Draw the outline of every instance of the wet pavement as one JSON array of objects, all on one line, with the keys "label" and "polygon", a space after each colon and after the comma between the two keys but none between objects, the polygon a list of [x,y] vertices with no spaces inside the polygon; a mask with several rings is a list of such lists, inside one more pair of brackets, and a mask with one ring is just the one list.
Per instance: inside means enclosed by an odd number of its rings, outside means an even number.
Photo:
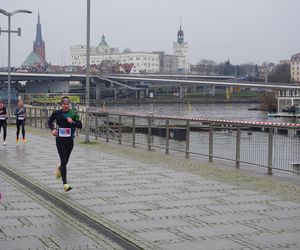
[{"label": "wet pavement", "polygon": [[75,222],[67,216],[60,213],[54,208],[50,206],[45,202],[38,199],[27,189],[22,188],[20,185],[1,173],[0,178],[0,188],[2,196],[0,202],[0,249],[6,250],[11,249],[99,249],[121,249],[99,234],[95,237],[90,237],[92,232],[83,228],[80,224]]},{"label": "wet pavement", "polygon": [[[239,178],[257,185],[246,185],[244,189],[239,182],[235,183],[236,173],[229,170],[222,170],[228,176],[232,175],[232,182],[221,178],[216,179],[211,173],[207,174],[210,170],[204,171],[207,166],[203,166],[203,174],[194,172],[185,168],[189,163],[191,168],[199,166],[191,160],[176,160],[176,168],[166,161],[163,154],[100,142],[92,145],[76,144],[68,166],[69,183],[74,189],[68,193],[64,193],[61,181],[55,179],[54,172],[59,161],[54,141],[49,132],[30,128],[27,145],[20,142],[17,146],[13,137],[14,130],[9,127],[7,147],[0,146],[0,164],[12,170],[60,198],[67,204],[79,209],[123,237],[146,249],[300,249],[300,185],[287,184],[280,180],[269,180],[269,176],[263,176],[259,179],[254,176],[244,176]],[[119,249],[114,243],[78,222],[36,195],[0,171],[0,190],[2,197],[0,204],[0,249]],[[274,192],[267,194],[260,186],[264,182],[274,186]],[[180,170],[180,164],[184,165]]]}]

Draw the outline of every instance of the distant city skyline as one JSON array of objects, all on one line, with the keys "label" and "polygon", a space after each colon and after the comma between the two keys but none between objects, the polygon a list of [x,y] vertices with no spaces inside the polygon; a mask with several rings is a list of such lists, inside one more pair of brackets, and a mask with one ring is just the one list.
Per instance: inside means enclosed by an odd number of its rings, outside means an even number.
[{"label": "distant city skyline", "polygon": [[[300,16],[297,12],[300,8],[300,1],[296,0],[191,0],[185,1],[179,0],[149,1],[137,0],[125,1],[112,0],[108,2],[91,0],[92,9],[91,28],[91,45],[98,45],[104,33],[110,46],[119,47],[121,51],[128,47],[133,51],[141,51],[148,52],[161,50],[172,54],[172,46],[176,38],[180,23],[180,16],[182,20],[182,26],[185,36],[190,48],[189,53],[190,63],[195,64],[202,59],[209,59],[218,62],[223,62],[229,59],[234,64],[238,64],[251,62],[260,64],[266,61],[278,63],[281,59],[289,59],[294,54],[300,52],[300,35],[299,31]],[[11,25],[12,29],[22,28],[22,37],[11,34],[12,44],[12,66],[20,66],[31,51],[35,36],[37,19],[39,10],[43,37],[46,47],[46,58],[48,62],[57,65],[70,63],[70,46],[78,44],[86,45],[86,0],[78,1],[66,0],[62,2],[58,0],[47,1],[29,0],[11,0],[2,2],[0,8],[9,11],[20,9],[27,9],[35,12],[30,15],[17,14],[11,18]],[[0,66],[7,66],[7,34],[3,33],[0,36]],[[7,29],[7,17],[0,14],[0,29]]]}]

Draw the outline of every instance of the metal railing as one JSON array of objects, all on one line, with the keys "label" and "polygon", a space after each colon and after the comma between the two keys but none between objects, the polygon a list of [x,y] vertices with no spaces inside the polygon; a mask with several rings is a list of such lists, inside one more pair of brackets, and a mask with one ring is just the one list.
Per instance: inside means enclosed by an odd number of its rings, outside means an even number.
[{"label": "metal railing", "polygon": [[[154,115],[96,109],[91,108],[89,116],[89,134],[97,139],[102,138],[107,142],[114,141],[121,144],[144,147],[149,150],[156,148],[162,150],[168,154],[172,151],[181,152],[188,158],[192,155],[204,156],[211,162],[215,159],[222,159],[234,162],[235,167],[239,168],[241,163],[253,165],[267,168],[267,173],[272,174],[274,170],[278,170],[297,173],[300,174],[300,124],[260,122],[236,121],[209,119],[193,117],[185,117]],[[47,127],[47,121],[52,111],[51,109],[31,107],[33,108],[27,108],[27,124],[31,126],[43,128]],[[80,110],[79,114],[83,122],[85,118],[85,110]]]}]

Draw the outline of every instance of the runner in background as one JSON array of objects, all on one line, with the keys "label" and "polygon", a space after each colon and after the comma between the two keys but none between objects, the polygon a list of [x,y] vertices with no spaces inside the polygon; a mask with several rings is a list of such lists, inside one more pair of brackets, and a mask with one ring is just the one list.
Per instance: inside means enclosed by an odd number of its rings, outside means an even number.
[{"label": "runner in background", "polygon": [[7,117],[8,119],[6,107],[4,107],[4,105],[3,101],[0,100],[0,134],[1,132],[1,128],[3,128],[3,145],[6,146],[7,127]]},{"label": "runner in background", "polygon": [[[71,186],[67,182],[67,164],[74,145],[75,128],[82,128],[82,124],[80,120],[79,121],[79,116],[76,110],[70,108],[70,99],[67,97],[62,97],[61,102],[61,110],[55,110],[50,117],[48,121],[48,126],[52,132],[52,135],[56,137],[56,145],[60,159],[60,165],[56,171],[56,177],[59,179],[61,176],[62,178],[64,190],[66,192],[72,190]],[[58,128],[55,128],[53,124],[55,120]]]},{"label": "runner in background", "polygon": [[22,134],[23,142],[26,143],[27,141],[25,137],[25,131],[26,113],[26,108],[25,108],[22,100],[19,100],[18,103],[17,107],[16,107],[14,115],[16,116],[16,125],[17,129],[16,134],[16,143],[18,143],[19,139],[20,128],[22,128]]}]

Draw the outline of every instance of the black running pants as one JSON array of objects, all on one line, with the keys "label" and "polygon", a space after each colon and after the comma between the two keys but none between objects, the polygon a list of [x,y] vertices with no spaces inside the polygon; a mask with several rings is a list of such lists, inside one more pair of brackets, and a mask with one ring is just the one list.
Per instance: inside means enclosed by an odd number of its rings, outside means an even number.
[{"label": "black running pants", "polygon": [[6,139],[7,133],[7,122],[5,119],[4,121],[0,121],[0,131],[1,133],[1,128],[3,128],[3,141],[7,140]]},{"label": "black running pants", "polygon": [[73,147],[74,144],[73,139],[68,139],[56,137],[56,144],[61,163],[60,166],[60,170],[62,178],[63,184],[66,184],[67,182],[67,164],[69,160],[70,155],[72,151]]},{"label": "black running pants", "polygon": [[23,120],[19,120],[17,119],[16,123],[17,129],[16,136],[18,140],[19,138],[20,129],[22,126],[22,135],[24,140],[25,138],[25,119]]}]

